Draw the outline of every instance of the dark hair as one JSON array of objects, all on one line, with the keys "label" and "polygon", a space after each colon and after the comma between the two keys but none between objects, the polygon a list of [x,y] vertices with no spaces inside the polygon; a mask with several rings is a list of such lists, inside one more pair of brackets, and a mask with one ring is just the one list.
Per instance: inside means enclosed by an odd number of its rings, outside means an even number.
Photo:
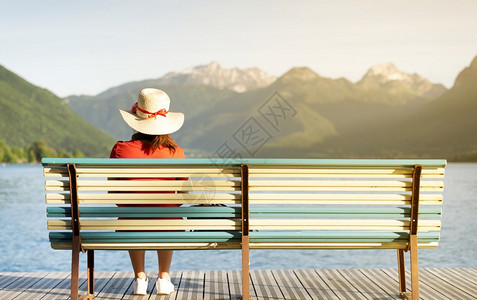
[{"label": "dark hair", "polygon": [[177,143],[173,140],[169,134],[163,135],[149,135],[142,133],[138,132],[138,133],[133,134],[132,139],[135,140],[139,140],[143,142],[143,146],[142,150],[148,154],[152,153],[157,150],[158,147],[161,146],[168,148],[171,153],[175,153],[177,147]]}]

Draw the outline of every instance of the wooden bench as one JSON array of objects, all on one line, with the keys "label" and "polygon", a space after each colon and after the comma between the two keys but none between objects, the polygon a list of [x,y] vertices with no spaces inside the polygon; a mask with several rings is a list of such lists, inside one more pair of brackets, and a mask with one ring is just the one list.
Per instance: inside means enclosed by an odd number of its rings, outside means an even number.
[{"label": "wooden bench", "polygon": [[[83,159],[44,158],[42,162],[46,179],[46,195],[49,237],[53,249],[72,249],[71,299],[78,298],[78,263],[80,251],[86,251],[88,256],[88,298],[94,297],[94,250],[173,249],[240,249],[242,253],[242,299],[249,299],[249,249],[397,249],[398,263],[399,291],[403,298],[419,299],[418,266],[417,248],[436,248],[440,235],[443,183],[446,160],[402,160],[356,159],[331,160],[307,159]],[[411,279],[412,294],[406,289],[404,251],[410,251]],[[116,207],[120,204],[180,204],[182,207]],[[209,204],[223,204],[226,206],[204,206]]]}]

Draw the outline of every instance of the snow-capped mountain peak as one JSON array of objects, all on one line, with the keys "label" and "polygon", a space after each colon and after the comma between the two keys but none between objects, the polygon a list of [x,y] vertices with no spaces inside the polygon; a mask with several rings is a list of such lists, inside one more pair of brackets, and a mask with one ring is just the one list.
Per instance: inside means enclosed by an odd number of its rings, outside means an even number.
[{"label": "snow-capped mountain peak", "polygon": [[179,72],[170,72],[160,79],[162,84],[178,84],[201,85],[208,85],[223,89],[230,89],[240,93],[267,86],[274,82],[277,78],[257,68],[249,68],[245,69],[233,68],[227,69],[222,67],[219,63],[213,61],[208,64],[189,68],[187,68]]},{"label": "snow-capped mountain peak", "polygon": [[392,63],[386,63],[384,64],[380,64],[372,66],[366,74],[363,79],[371,77],[378,79],[379,83],[383,84],[394,80],[407,82],[411,82],[415,80],[422,80],[423,78],[416,74],[409,74],[402,72]]},{"label": "snow-capped mountain peak", "polygon": [[367,88],[386,88],[392,93],[402,93],[404,88],[405,89],[412,91],[418,95],[428,98],[434,98],[443,93],[446,89],[442,84],[435,84],[415,73],[411,74],[400,71],[393,63],[385,63],[383,64],[379,64],[372,66],[358,83],[358,85]]}]

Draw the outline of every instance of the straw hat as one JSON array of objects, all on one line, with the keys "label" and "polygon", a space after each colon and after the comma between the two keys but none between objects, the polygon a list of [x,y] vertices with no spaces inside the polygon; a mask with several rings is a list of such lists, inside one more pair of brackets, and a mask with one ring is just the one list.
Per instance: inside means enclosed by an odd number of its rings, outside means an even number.
[{"label": "straw hat", "polygon": [[131,127],[137,131],[145,134],[154,135],[163,135],[172,133],[180,129],[184,121],[184,114],[182,113],[169,112],[170,100],[169,96],[162,90],[151,88],[145,88],[139,93],[138,100],[131,109],[131,111],[119,110],[125,122]]}]

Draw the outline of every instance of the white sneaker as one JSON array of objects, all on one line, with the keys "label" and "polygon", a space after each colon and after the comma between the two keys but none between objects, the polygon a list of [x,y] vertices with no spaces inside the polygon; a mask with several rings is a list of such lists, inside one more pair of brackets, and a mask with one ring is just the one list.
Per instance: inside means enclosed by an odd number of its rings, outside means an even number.
[{"label": "white sneaker", "polygon": [[171,294],[173,291],[174,293],[174,286],[169,280],[165,279],[158,278],[156,281],[157,294],[166,295]]},{"label": "white sneaker", "polygon": [[134,292],[135,295],[147,295],[148,282],[148,278],[147,277],[145,278],[137,278],[135,279]]}]

